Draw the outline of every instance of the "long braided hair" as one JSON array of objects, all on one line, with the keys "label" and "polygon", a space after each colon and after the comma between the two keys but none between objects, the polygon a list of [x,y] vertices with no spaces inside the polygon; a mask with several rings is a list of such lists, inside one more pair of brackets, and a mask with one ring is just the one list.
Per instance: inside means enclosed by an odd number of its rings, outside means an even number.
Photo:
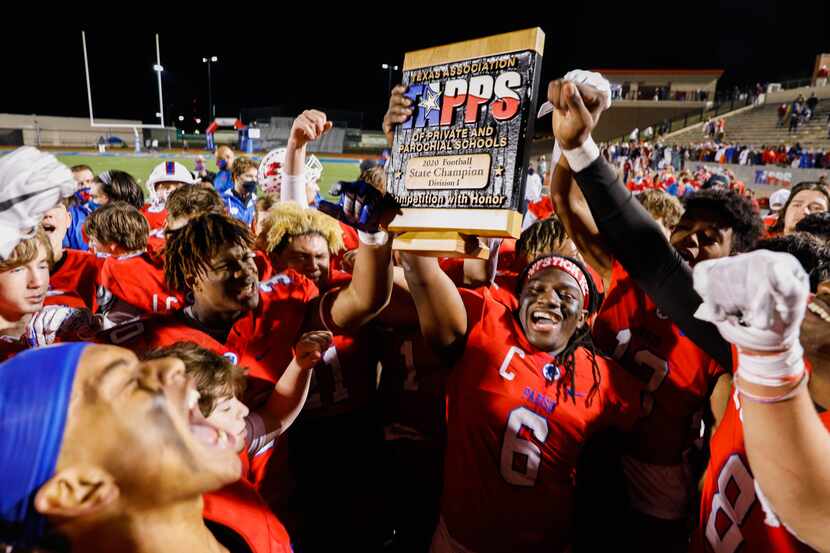
[{"label": "long braided hair", "polygon": [[[575,355],[577,348],[585,348],[589,354],[591,365],[593,383],[586,397],[586,405],[590,406],[594,397],[598,392],[601,379],[599,368],[596,358],[596,351],[592,339],[590,326],[587,321],[576,329],[563,350],[554,356],[554,363],[563,370],[564,374],[559,378],[555,380],[557,388],[556,393],[556,400],[559,401],[563,392],[576,404],[575,373]],[[595,284],[589,272],[579,260],[567,256],[557,255],[544,255],[537,258],[523,269],[517,282],[516,296],[520,297],[527,280],[530,268],[539,261],[546,258],[559,258],[568,260],[579,268],[585,276],[588,284],[588,301],[587,308],[589,317],[599,309],[600,297]],[[547,385],[551,384],[550,380],[547,380]]]}]

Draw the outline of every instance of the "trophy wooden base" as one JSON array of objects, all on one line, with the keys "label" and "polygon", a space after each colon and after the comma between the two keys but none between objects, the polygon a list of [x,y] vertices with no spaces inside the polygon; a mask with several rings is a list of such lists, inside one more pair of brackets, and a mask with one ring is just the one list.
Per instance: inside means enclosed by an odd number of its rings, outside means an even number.
[{"label": "trophy wooden base", "polygon": [[487,259],[490,254],[489,248],[480,243],[478,248],[473,251],[468,251],[464,236],[457,232],[406,232],[397,236],[393,241],[393,250],[415,253],[435,257],[457,257]]},{"label": "trophy wooden base", "polygon": [[452,232],[483,237],[519,238],[523,216],[520,212],[508,209],[404,208],[401,215],[397,216],[388,227],[394,232],[416,232],[421,233]]}]

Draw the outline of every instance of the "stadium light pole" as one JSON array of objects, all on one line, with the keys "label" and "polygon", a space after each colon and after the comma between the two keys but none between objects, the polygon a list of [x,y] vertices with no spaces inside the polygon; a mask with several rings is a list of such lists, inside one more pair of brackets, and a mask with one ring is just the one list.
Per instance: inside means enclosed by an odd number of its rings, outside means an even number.
[{"label": "stadium light pole", "polygon": [[390,91],[391,93],[392,71],[398,71],[398,66],[384,63],[380,65],[382,69],[387,71],[387,95]]},{"label": "stadium light pole", "polygon": [[209,58],[203,57],[201,61],[207,65],[208,81],[209,107],[208,119],[210,120],[215,119],[215,108],[212,101],[212,88],[211,65],[219,61],[217,56],[213,56]]}]

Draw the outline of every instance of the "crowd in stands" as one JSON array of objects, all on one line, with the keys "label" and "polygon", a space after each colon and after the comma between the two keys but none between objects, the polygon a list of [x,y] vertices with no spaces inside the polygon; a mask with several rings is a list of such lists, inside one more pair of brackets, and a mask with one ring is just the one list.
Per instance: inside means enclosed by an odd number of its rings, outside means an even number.
[{"label": "crowd in stands", "polygon": [[646,168],[659,169],[670,166],[676,171],[684,169],[689,163],[700,162],[747,165],[768,165],[808,169],[830,169],[830,151],[812,147],[805,147],[798,143],[794,144],[764,145],[759,146],[734,144],[709,141],[694,144],[676,145],[643,141],[605,145],[603,149],[607,158],[614,163],[627,162]]},{"label": "crowd in stands", "polygon": [[[65,166],[50,154],[25,146],[0,156],[0,550],[5,553],[128,552],[270,553],[365,552],[500,553],[625,551],[683,553],[828,551],[830,532],[830,197],[826,182],[805,182],[775,193],[763,207],[733,174],[693,167],[691,149],[637,143],[599,148],[590,135],[610,101],[610,85],[600,74],[577,70],[547,86],[557,149],[528,176],[528,220],[517,239],[465,236],[467,258],[393,248],[399,202],[386,188],[387,168],[377,160],[362,160],[357,180],[337,182],[333,201],[320,195],[323,166],[307,147],[334,128],[325,113],[310,108],[294,119],[286,147],[271,151],[258,163],[225,147],[215,150],[216,173],[166,160],[147,175],[147,197],[129,172]],[[392,88],[382,127],[388,142],[420,109],[403,84]]]}]

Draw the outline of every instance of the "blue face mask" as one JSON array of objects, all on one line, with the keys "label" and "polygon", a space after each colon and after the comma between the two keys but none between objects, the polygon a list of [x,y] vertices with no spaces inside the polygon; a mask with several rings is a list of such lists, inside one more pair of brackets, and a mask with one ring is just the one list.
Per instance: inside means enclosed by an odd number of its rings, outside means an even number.
[{"label": "blue face mask", "polygon": [[94,211],[99,208],[100,208],[102,204],[97,204],[94,200],[90,199],[85,205],[91,210],[89,211]]}]

